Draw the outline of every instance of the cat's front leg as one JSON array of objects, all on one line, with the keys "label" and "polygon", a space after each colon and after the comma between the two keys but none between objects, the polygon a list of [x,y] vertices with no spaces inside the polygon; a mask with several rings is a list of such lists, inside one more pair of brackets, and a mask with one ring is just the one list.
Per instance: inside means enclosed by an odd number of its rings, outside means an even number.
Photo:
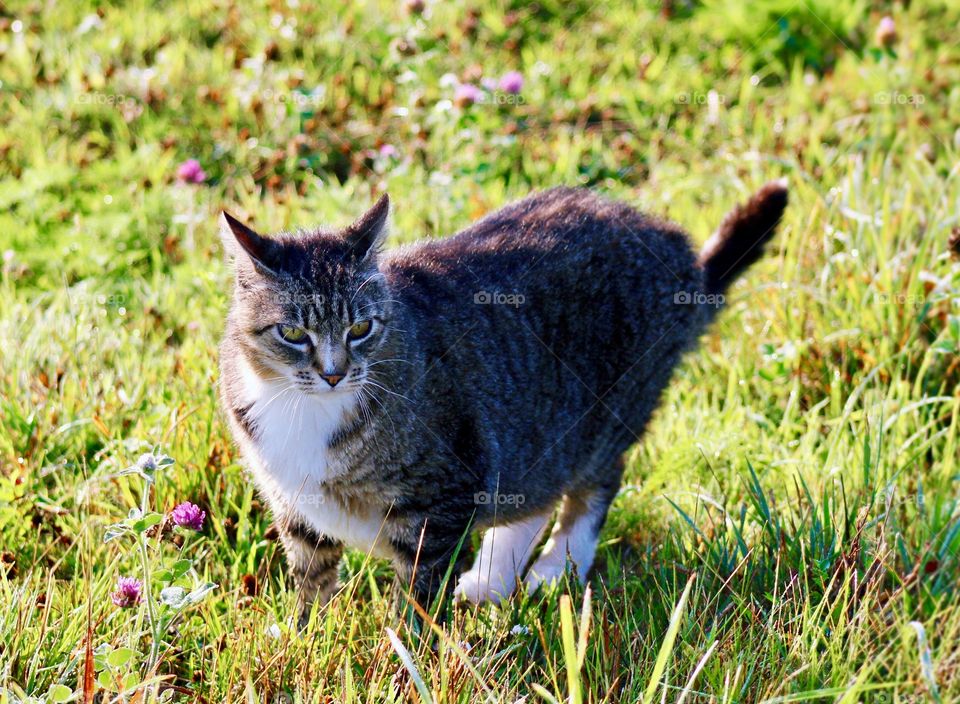
[{"label": "cat's front leg", "polygon": [[298,623],[301,628],[306,625],[313,604],[317,602],[321,605],[326,604],[338,588],[338,567],[345,547],[341,541],[320,534],[302,520],[294,518],[279,527],[281,542],[284,548],[289,568],[298,591],[299,619]]},{"label": "cat's front leg", "polygon": [[441,532],[412,531],[407,535],[393,541],[394,561],[398,587],[405,592],[409,591],[412,598],[426,610],[430,610],[438,596],[450,593],[455,579],[465,566],[466,556],[461,548],[467,542],[462,538],[469,525],[465,522],[461,529],[450,528]]}]

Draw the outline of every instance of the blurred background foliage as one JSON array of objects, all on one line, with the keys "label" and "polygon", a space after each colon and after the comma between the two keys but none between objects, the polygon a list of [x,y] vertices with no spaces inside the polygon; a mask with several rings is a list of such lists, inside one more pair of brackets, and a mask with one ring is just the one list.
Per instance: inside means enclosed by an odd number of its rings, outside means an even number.
[{"label": "blurred background foliage", "polygon": [[[391,625],[387,566],[351,553],[343,570],[352,591],[317,618],[313,641],[273,632],[292,606],[267,516],[246,480],[216,407],[216,351],[231,282],[216,234],[216,213],[225,207],[266,231],[348,222],[388,189],[394,202],[392,243],[446,235],[529,191],[559,184],[587,186],[682,223],[701,242],[734,203],[769,178],[789,178],[792,203],[772,253],[731,293],[729,309],[680,370],[650,431],[630,454],[626,485],[613,508],[594,578],[593,627],[581,678],[589,701],[636,701],[645,690],[673,607],[689,574],[698,574],[663,691],[670,701],[695,672],[703,701],[916,700],[960,696],[958,596],[958,265],[947,249],[960,224],[960,57],[955,38],[960,12],[954,3],[799,0],[628,2],[477,0],[331,3],[307,0],[72,2],[29,0],[0,5],[0,682],[39,696],[57,681],[73,687],[90,603],[98,642],[140,646],[140,627],[111,608],[107,594],[130,561],[100,537],[137,497],[113,472],[157,444],[178,461],[155,501],[162,508],[190,498],[210,515],[203,574],[222,588],[171,637],[161,672],[213,702],[300,691],[337,700],[400,698],[414,691],[382,630]],[[454,619],[450,639],[472,643],[474,672],[449,652],[415,651],[422,676],[448,700],[471,701],[489,688],[506,701],[543,687],[564,700],[568,667],[553,596]],[[923,645],[908,625],[912,620],[927,627]]]}]

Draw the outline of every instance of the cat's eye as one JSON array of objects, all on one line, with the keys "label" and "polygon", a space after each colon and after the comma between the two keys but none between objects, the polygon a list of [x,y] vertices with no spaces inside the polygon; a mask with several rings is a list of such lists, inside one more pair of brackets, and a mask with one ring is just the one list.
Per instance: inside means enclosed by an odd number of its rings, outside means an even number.
[{"label": "cat's eye", "polygon": [[355,341],[364,338],[370,333],[372,326],[371,320],[364,320],[355,323],[348,329],[347,336],[349,340]]},{"label": "cat's eye", "polygon": [[282,340],[289,343],[298,345],[307,342],[308,338],[306,331],[298,327],[281,324],[277,326],[278,333]]}]

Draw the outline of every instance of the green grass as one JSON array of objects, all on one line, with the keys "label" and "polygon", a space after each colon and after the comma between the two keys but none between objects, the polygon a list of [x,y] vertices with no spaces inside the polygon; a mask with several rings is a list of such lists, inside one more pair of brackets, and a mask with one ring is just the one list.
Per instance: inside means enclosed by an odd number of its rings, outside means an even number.
[{"label": "green grass", "polygon": [[[141,695],[105,693],[103,701],[139,701],[159,674],[174,701],[456,701],[916,702],[960,699],[958,379],[960,265],[946,253],[960,203],[960,50],[954,42],[960,11],[950,5],[765,1],[641,4],[492,0],[429,2],[425,17],[408,16],[401,3],[269,2],[254,8],[217,0],[149,2],[15,3],[0,12],[0,252],[0,598],[0,701],[59,696],[82,687],[87,644]],[[789,177],[792,203],[772,253],[731,291],[729,308],[678,372],[645,439],[630,452],[626,483],[611,512],[588,591],[573,583],[540,597],[453,615],[433,642],[413,636],[394,612],[389,566],[352,552],[344,565],[345,591],[298,636],[286,627],[294,607],[278,544],[268,539],[269,519],[238,462],[216,402],[216,351],[231,282],[215,233],[221,206],[253,219],[265,229],[348,221],[387,188],[395,204],[393,243],[445,235],[530,190],[558,184],[584,184],[680,222],[701,242],[731,205],[769,178]],[[188,498],[208,511],[207,528],[182,547],[194,566],[179,582],[219,586],[171,629],[152,638],[145,609],[116,609],[108,597],[120,575],[140,574],[139,554],[127,538],[104,543],[105,530],[140,502],[141,479],[116,474],[154,446],[177,461],[158,477],[151,505],[161,512]],[[449,75],[496,78],[510,69],[525,74],[521,100],[457,108]],[[147,541],[152,571],[173,563],[182,549],[169,539]],[[210,178],[202,185],[176,184],[176,167],[197,157]],[[900,36],[888,51],[875,46],[874,27],[889,12]],[[156,673],[144,666],[153,646],[161,659]],[[396,157],[377,155],[382,144],[395,146]]]}]

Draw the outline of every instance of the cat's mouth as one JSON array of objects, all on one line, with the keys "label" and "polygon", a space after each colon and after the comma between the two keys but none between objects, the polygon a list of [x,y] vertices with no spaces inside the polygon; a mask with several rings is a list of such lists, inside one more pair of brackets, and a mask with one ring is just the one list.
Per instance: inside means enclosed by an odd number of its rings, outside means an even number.
[{"label": "cat's mouth", "polygon": [[315,398],[330,398],[338,396],[351,395],[355,394],[362,385],[363,375],[354,370],[341,374],[325,374],[318,372],[312,372],[304,370],[295,373],[291,379],[294,389],[301,394]]},{"label": "cat's mouth", "polygon": [[344,382],[332,388],[325,384],[301,385],[296,388],[305,395],[317,398],[329,398],[356,393],[356,388],[353,383]]}]

